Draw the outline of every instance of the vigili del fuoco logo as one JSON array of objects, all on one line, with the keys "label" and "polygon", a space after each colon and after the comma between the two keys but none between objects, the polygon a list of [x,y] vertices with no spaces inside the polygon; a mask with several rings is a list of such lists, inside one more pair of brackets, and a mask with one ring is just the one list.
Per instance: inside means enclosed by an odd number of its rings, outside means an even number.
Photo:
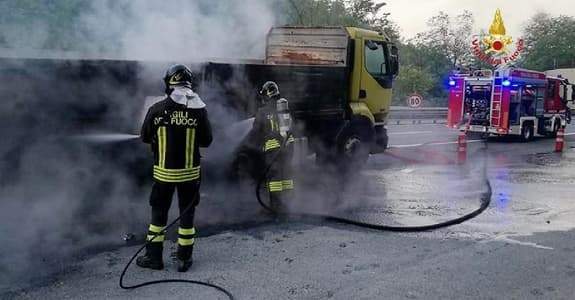
[{"label": "vigili del fuoco logo", "polygon": [[494,66],[504,65],[517,60],[525,47],[523,39],[518,39],[514,45],[513,38],[506,34],[506,30],[500,9],[497,9],[493,22],[489,29],[489,34],[475,36],[472,41],[472,53],[481,60]]}]

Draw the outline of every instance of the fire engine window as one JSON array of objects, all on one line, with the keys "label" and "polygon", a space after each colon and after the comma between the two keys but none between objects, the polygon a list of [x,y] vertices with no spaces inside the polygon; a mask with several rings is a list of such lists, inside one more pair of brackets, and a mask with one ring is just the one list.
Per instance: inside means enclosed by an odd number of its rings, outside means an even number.
[{"label": "fire engine window", "polygon": [[381,42],[371,41],[369,40],[365,42],[365,65],[368,72],[375,78],[379,78],[386,75],[387,71],[386,67],[385,50],[384,44]]},{"label": "fire engine window", "polygon": [[556,82],[554,81],[549,81],[547,87],[547,97],[550,98],[554,98],[555,96],[556,86]]},{"label": "fire engine window", "polygon": [[516,90],[512,90],[514,91],[511,91],[510,100],[511,103],[519,103],[520,101],[520,99],[517,91]]},{"label": "fire engine window", "polygon": [[536,107],[536,115],[538,116],[542,116],[544,113],[544,101],[545,91],[545,87],[541,86],[537,87]]},{"label": "fire engine window", "polygon": [[536,88],[532,87],[528,87],[526,86],[522,88],[521,95],[521,116],[534,116],[535,114],[535,101],[537,96],[537,92]]},{"label": "fire engine window", "polygon": [[513,90],[511,91],[510,102],[510,108],[509,121],[510,125],[519,125],[520,105],[520,98],[517,90]]},{"label": "fire engine window", "polygon": [[566,86],[562,84],[560,85],[559,86],[559,96],[563,102],[565,101],[567,94]]}]

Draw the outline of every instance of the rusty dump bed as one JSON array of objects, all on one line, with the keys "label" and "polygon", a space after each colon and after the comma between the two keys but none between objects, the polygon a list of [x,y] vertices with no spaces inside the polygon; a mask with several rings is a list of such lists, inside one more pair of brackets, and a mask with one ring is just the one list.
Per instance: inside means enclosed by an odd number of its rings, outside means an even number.
[{"label": "rusty dump bed", "polygon": [[266,57],[265,64],[329,65],[338,66],[346,66],[348,58],[349,35],[344,27],[275,27],[270,30],[267,39]]}]

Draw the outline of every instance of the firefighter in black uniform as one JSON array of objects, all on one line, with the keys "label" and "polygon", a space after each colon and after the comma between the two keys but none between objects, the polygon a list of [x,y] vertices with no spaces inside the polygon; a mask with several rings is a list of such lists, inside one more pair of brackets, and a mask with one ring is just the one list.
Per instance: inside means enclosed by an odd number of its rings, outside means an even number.
[{"label": "firefighter in black uniform", "polygon": [[269,169],[266,179],[266,186],[269,193],[271,206],[276,211],[285,209],[288,200],[292,197],[294,186],[294,182],[292,177],[291,162],[293,155],[293,144],[295,140],[291,131],[291,118],[289,112],[287,100],[280,97],[279,86],[274,82],[268,81],[262,87],[259,94],[263,104],[256,114],[251,134],[263,153],[265,164]]},{"label": "firefighter in black uniform", "polygon": [[164,77],[167,97],[150,108],[145,118],[141,132],[142,141],[151,145],[154,156],[153,176],[154,182],[150,198],[150,204],[152,208],[152,216],[146,240],[151,241],[146,248],[146,254],[137,258],[137,265],[141,267],[159,270],[163,269],[163,262],[162,255],[165,236],[164,229],[167,223],[169,209],[174,191],[177,190],[180,213],[183,213],[186,208],[191,207],[181,218],[178,230],[178,248],[177,252],[178,266],[178,271],[183,272],[187,271],[192,263],[192,254],[196,232],[194,225],[195,206],[199,203],[200,171],[200,156],[199,147],[208,147],[212,141],[211,127],[204,104],[199,96],[194,92],[196,81],[192,72],[186,67],[182,65],[174,65],[168,69]]}]

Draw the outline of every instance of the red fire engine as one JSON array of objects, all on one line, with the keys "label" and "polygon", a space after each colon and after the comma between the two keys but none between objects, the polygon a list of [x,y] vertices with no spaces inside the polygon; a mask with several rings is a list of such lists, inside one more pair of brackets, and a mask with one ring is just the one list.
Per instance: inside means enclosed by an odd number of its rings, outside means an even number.
[{"label": "red fire engine", "polygon": [[456,75],[450,78],[449,106],[447,123],[449,127],[462,129],[466,128],[471,132],[481,133],[485,136],[494,135],[518,135],[526,142],[537,136],[554,136],[560,128],[570,122],[570,112],[567,106],[568,97],[567,93],[569,84],[566,79],[546,76],[544,73],[530,70],[509,67],[497,69],[495,72],[482,70],[469,74]]}]

